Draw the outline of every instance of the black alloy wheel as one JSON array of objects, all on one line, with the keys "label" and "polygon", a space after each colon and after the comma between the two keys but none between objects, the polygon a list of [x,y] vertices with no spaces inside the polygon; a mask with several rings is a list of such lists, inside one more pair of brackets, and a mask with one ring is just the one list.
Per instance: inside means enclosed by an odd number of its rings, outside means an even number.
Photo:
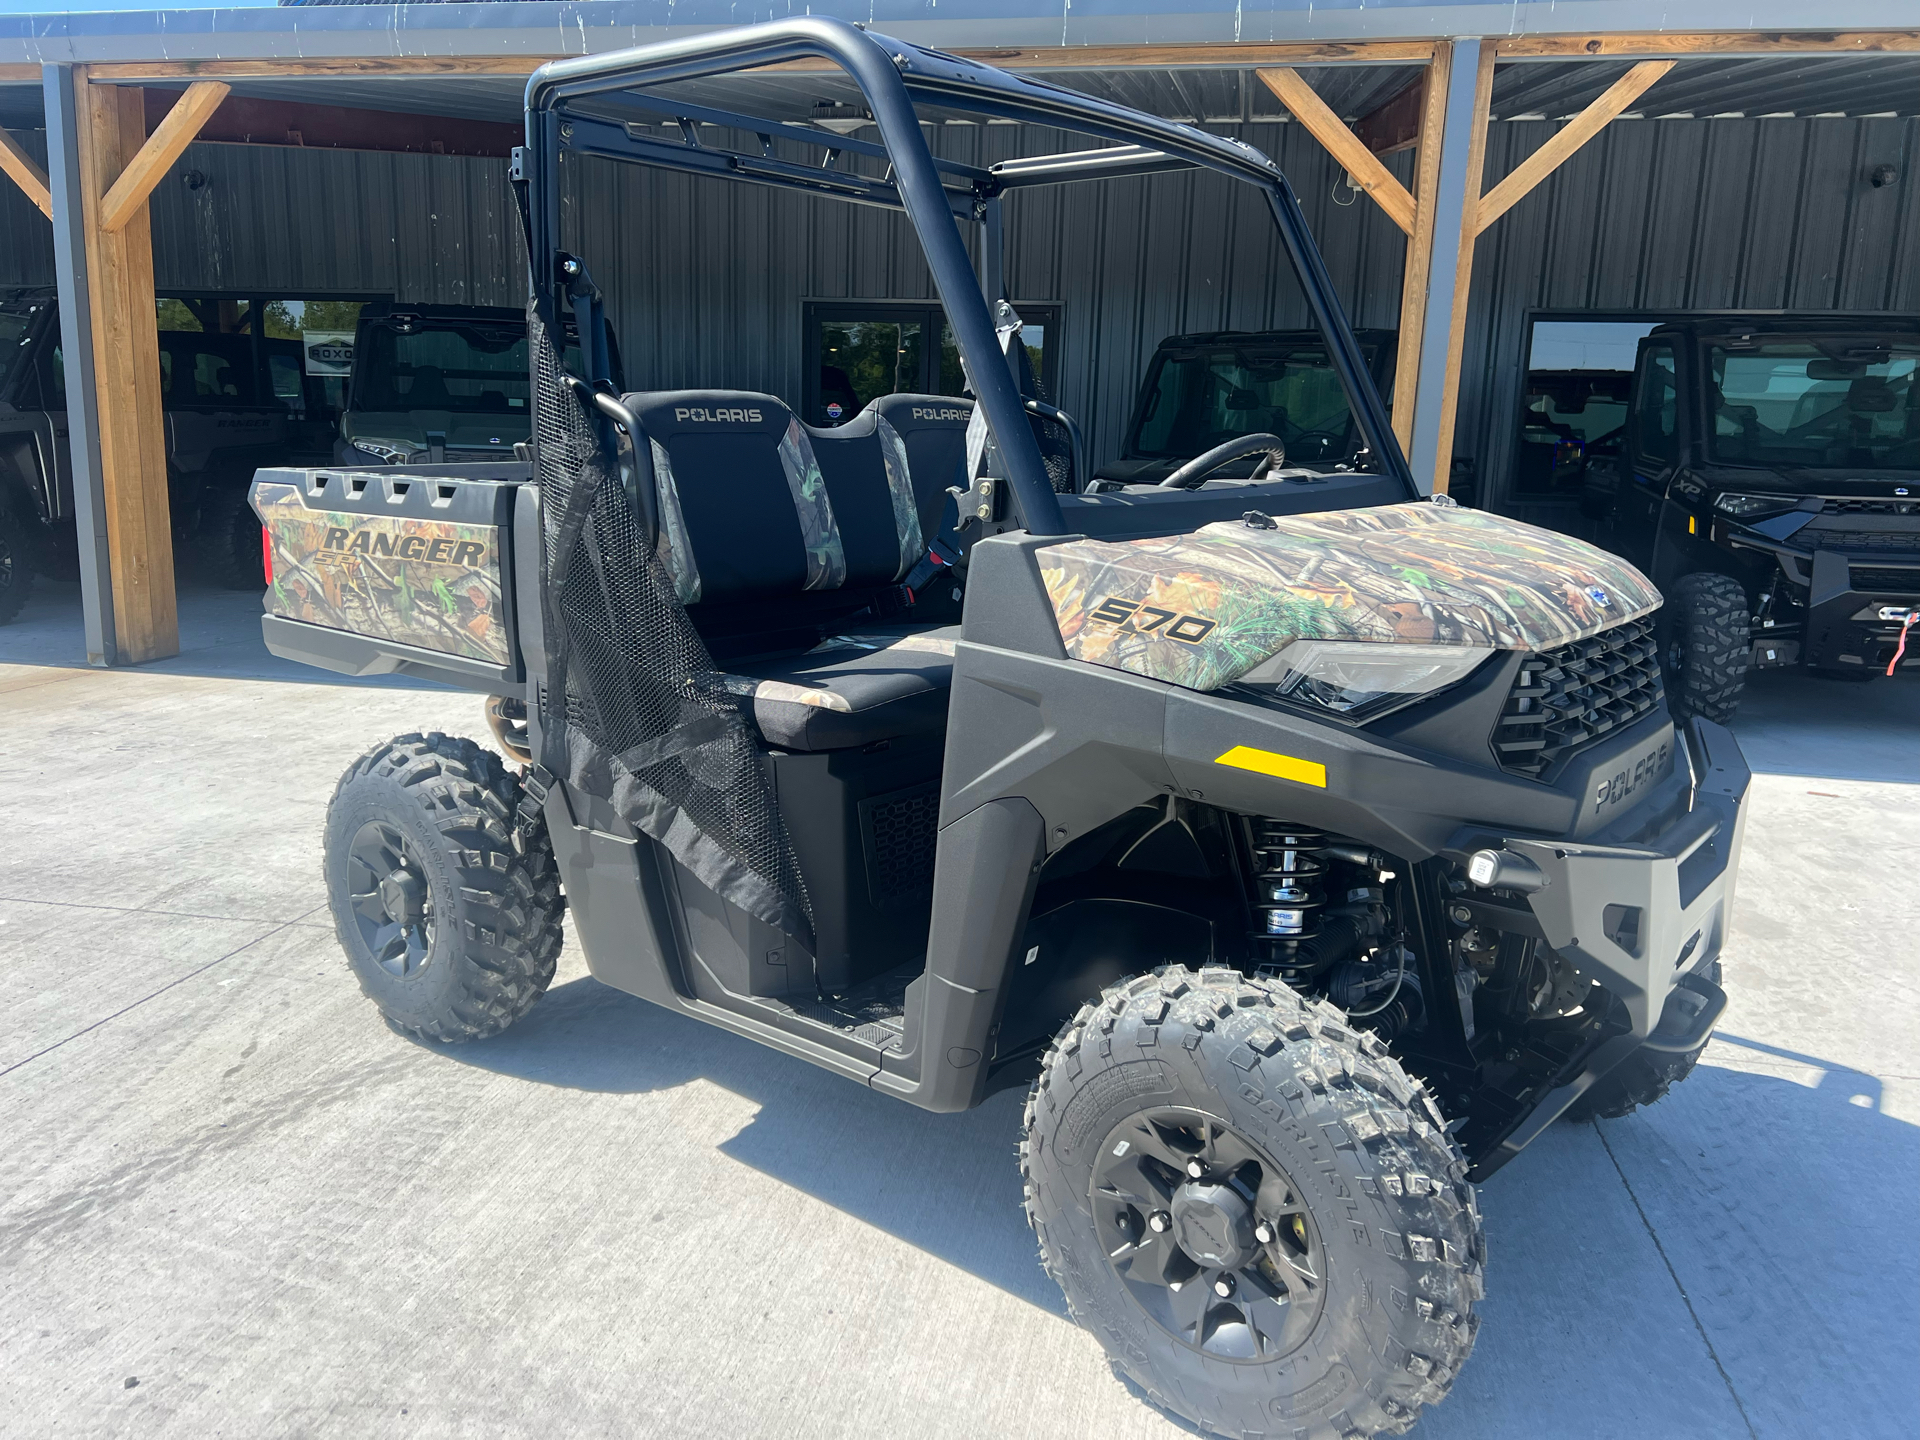
[{"label": "black alloy wheel", "polygon": [[434,920],[431,892],[421,865],[408,855],[406,839],[393,825],[374,819],[362,825],[349,845],[347,861],[352,913],[361,941],[377,964],[396,979],[412,979],[426,967],[432,954]]},{"label": "black alloy wheel", "polygon": [[1291,1353],[1311,1332],[1325,1298],[1326,1253],[1299,1189],[1277,1163],[1219,1119],[1195,1110],[1164,1107],[1134,1114],[1110,1131],[1094,1169],[1091,1205],[1106,1256],[1133,1299],[1174,1339],[1212,1359],[1269,1362]]}]

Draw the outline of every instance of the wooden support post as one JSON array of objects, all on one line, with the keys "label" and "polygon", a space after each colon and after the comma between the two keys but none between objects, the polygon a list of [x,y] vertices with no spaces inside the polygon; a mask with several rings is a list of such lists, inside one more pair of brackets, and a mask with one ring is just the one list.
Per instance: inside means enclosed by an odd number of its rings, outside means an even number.
[{"label": "wooden support post", "polygon": [[1408,239],[1404,268],[1392,407],[1392,426],[1403,453],[1411,457],[1413,424],[1418,387],[1419,363],[1431,277],[1437,189],[1451,60],[1451,43],[1441,41],[1427,70],[1417,143],[1414,197],[1416,206],[1414,228]]},{"label": "wooden support post", "polygon": [[1255,72],[1286,106],[1288,110],[1345,169],[1359,188],[1366,192],[1393,222],[1408,235],[1415,230],[1415,201],[1402,184],[1293,69],[1275,68]]},{"label": "wooden support post", "polygon": [[7,130],[0,128],[0,167],[41,211],[51,220],[53,214],[47,176],[39,166],[19,145]]},{"label": "wooden support post", "polygon": [[103,202],[146,142],[143,92],[137,88],[90,84],[84,66],[74,70],[81,199],[93,338],[102,485],[111,566],[116,658],[121,663],[139,663],[179,653],[160,379],[151,235],[144,192],[125,224],[112,230],[102,223]]},{"label": "wooden support post", "polygon": [[1484,174],[1485,150],[1496,54],[1492,44],[1482,45],[1475,76],[1465,175],[1465,196],[1455,268],[1437,438],[1433,456],[1432,493],[1445,494],[1449,484],[1475,238],[1479,232],[1479,201]]}]

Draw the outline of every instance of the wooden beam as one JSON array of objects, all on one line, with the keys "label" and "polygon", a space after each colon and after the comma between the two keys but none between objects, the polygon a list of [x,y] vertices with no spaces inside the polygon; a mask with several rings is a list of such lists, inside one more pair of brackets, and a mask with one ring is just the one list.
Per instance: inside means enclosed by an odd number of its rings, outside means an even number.
[{"label": "wooden beam", "polygon": [[139,663],[178,654],[170,512],[161,399],[151,230],[143,191],[127,223],[115,231],[102,225],[103,202],[141,152],[146,141],[143,94],[136,88],[90,84],[84,65],[75,67],[80,189],[93,338],[102,487],[104,491],[117,651],[121,663]]},{"label": "wooden beam", "polygon": [[1418,77],[1391,98],[1355,122],[1352,129],[1372,153],[1383,156],[1415,147],[1419,140],[1425,107],[1426,91],[1430,71],[1423,71]]},{"label": "wooden beam", "polygon": [[41,67],[37,64],[6,63],[0,65],[0,84],[29,84],[37,86],[41,83],[42,75]]},{"label": "wooden beam", "polygon": [[1822,55],[1920,52],[1920,30],[1835,32],[1622,33],[1598,36],[1518,36],[1489,42],[1501,60],[1583,58],[1631,58],[1668,55]]},{"label": "wooden beam", "polygon": [[[119,232],[137,214],[143,214],[151,191],[196,136],[205,120],[217,109],[228,93],[230,87],[219,81],[200,81],[192,85],[128,162],[101,202],[99,223],[106,233]],[[145,135],[145,93],[134,91],[132,101],[140,106],[139,130]]]},{"label": "wooden beam", "polygon": [[1412,196],[1296,72],[1289,68],[1257,69],[1256,74],[1280,98],[1290,112],[1346,170],[1357,186],[1368,194],[1403,232],[1413,233],[1416,208]]},{"label": "wooden beam", "polygon": [[1523,161],[1478,202],[1476,234],[1482,232],[1630,106],[1677,63],[1671,59],[1640,62]]},{"label": "wooden beam", "polygon": [[[199,144],[222,143],[502,158],[524,140],[524,125],[273,100],[229,95],[203,124],[195,140]],[[181,98],[181,91],[145,89],[147,125],[151,134]]]},{"label": "wooden beam", "polygon": [[1463,206],[1459,252],[1453,282],[1453,297],[1432,482],[1433,494],[1445,493],[1449,487],[1475,238],[1479,233],[1479,197],[1484,175],[1486,138],[1489,120],[1496,54],[1493,45],[1482,45],[1477,67],[1470,119],[1470,136],[1466,170],[1467,195]]},{"label": "wooden beam", "polygon": [[1450,41],[1438,46],[1425,78],[1417,144],[1415,178],[1416,220],[1405,255],[1392,406],[1392,425],[1403,453],[1410,456],[1421,352],[1430,285],[1439,168],[1452,53]]},{"label": "wooden beam", "polygon": [[[1140,46],[1016,47],[961,49],[952,53],[1001,68],[1047,70],[1285,65],[1380,64],[1425,63],[1433,55],[1434,41],[1402,41],[1304,44],[1215,44]],[[90,70],[98,80],[120,83],[149,80],[307,76],[524,75],[547,61],[564,56],[378,56],[235,60],[139,61],[96,64]],[[832,61],[805,59],[760,68],[787,71],[837,71]]]},{"label": "wooden beam", "polygon": [[4,171],[48,219],[53,218],[48,179],[45,173],[17,142],[7,130],[0,128],[0,171]]}]

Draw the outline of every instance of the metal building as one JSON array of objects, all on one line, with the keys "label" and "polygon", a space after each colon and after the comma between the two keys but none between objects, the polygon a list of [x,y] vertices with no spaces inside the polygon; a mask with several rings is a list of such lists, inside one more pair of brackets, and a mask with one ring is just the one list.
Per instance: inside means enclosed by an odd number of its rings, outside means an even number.
[{"label": "metal building", "polygon": [[[1424,482],[1445,487],[1458,457],[1472,467],[1479,503],[1529,514],[1544,503],[1513,480],[1531,337],[1537,319],[1633,320],[1698,309],[1920,311],[1920,35],[1904,5],[1850,0],[1826,20],[1859,28],[1809,34],[1787,5],[1692,6],[1681,33],[1652,5],[1528,4],[1329,10],[1290,0],[1255,7],[1205,0],[1179,13],[1019,14],[974,0],[862,4],[822,10],[1243,138],[1276,159],[1300,196],[1355,325],[1401,332],[1394,426]],[[127,343],[156,292],[519,304],[525,266],[504,168],[526,74],[542,59],[787,13],[790,7],[607,2],[0,17],[0,165],[19,183],[0,186],[0,287],[53,283],[91,300],[66,319],[69,349],[92,354],[72,423],[88,535],[89,652],[98,664],[150,659],[174,649],[164,485],[141,427],[159,422]],[[591,163],[573,174],[569,216],[611,299],[632,386],[762,388],[798,404],[807,390],[809,326],[832,302],[931,302],[931,287],[903,221],[875,211]],[[1225,181],[1171,174],[1010,200],[1008,274],[1016,304],[1045,320],[1053,387],[1101,457],[1117,445],[1145,359],[1168,333],[1304,324],[1269,280],[1282,263],[1263,217],[1237,215]],[[1034,127],[937,123],[936,151],[979,162],[1077,143]],[[831,75],[788,73],[735,83],[799,122],[834,117],[849,88]]]}]

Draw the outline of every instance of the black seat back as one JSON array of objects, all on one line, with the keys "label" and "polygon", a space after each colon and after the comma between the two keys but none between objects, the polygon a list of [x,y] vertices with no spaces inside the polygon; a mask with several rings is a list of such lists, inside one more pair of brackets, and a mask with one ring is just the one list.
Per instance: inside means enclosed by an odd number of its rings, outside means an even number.
[{"label": "black seat back", "polygon": [[896,437],[882,427],[878,413],[870,406],[845,424],[825,429],[809,428],[809,436],[833,504],[847,562],[848,587],[883,587],[897,582],[924,552],[914,500],[905,479],[910,469]]},{"label": "black seat back", "polygon": [[780,399],[763,393],[704,391],[644,392],[623,397],[646,433],[660,532],[658,547],[684,604],[725,605],[841,588],[848,574],[841,534],[808,434]]},{"label": "black seat back", "polygon": [[968,483],[966,472],[966,431],[973,414],[973,401],[949,396],[897,394],[874,399],[861,414],[884,419],[899,437],[907,454],[911,485],[917,500],[920,533],[929,543],[940,533],[950,487],[965,488]]}]

